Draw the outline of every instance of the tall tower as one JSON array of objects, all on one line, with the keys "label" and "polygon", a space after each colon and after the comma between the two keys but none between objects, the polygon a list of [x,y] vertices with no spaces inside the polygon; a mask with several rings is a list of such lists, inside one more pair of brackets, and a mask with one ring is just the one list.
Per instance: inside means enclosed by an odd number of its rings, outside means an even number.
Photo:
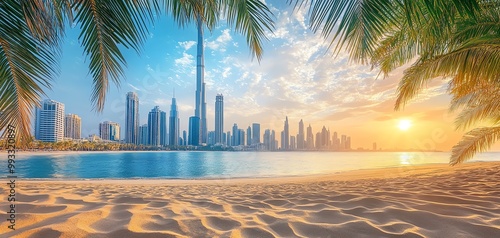
[{"label": "tall tower", "polygon": [[299,132],[297,136],[297,149],[300,150],[305,149],[305,142],[304,125],[302,118],[299,123]]},{"label": "tall tower", "polygon": [[252,142],[252,133],[251,135],[252,130],[250,126],[248,126],[247,131],[247,141],[246,145],[250,146]]},{"label": "tall tower", "polygon": [[261,143],[260,138],[260,124],[256,123],[253,123],[252,126],[252,140],[251,144],[259,144]]},{"label": "tall tower", "polygon": [[223,130],[224,116],[223,95],[219,93],[216,97],[215,108],[215,144],[222,144],[223,142],[223,134],[224,128]]},{"label": "tall tower", "polygon": [[157,146],[161,146],[165,145],[166,141],[166,113],[160,110],[158,106],[156,106],[149,112],[148,117],[148,144],[150,145]]},{"label": "tall tower", "polygon": [[81,119],[78,115],[74,114],[67,114],[65,117],[64,137],[75,139],[81,139]]},{"label": "tall tower", "polygon": [[179,124],[179,120],[178,109],[176,103],[175,94],[172,100],[169,121],[169,145],[173,145],[175,146],[179,145],[178,140],[179,142],[179,131],[180,133]]},{"label": "tall tower", "polygon": [[35,131],[35,138],[42,141],[47,142],[55,142],[62,141],[64,136],[64,104],[53,100],[44,100],[41,104],[41,108],[36,108]]},{"label": "tall tower", "polygon": [[311,125],[309,124],[308,128],[307,129],[307,149],[311,150],[314,149],[314,136],[313,134]]},{"label": "tall tower", "polygon": [[137,94],[134,92],[128,92],[126,98],[126,107],[125,130],[125,143],[138,144],[139,142],[139,137],[138,133],[139,129],[139,102]]},{"label": "tall tower", "polygon": [[[196,98],[195,113],[194,117],[198,117],[198,120],[194,118],[190,120],[190,128],[199,130],[198,134],[199,142],[198,144],[207,142],[207,133],[206,108],[205,93],[204,70],[204,60],[203,37],[203,26],[201,16],[197,16],[198,41],[197,44],[197,67],[196,69],[197,73],[196,92],[195,94]],[[196,136],[194,131],[190,131],[190,134],[193,134],[193,136],[189,135],[192,137]],[[191,122],[195,124],[191,125]]]},{"label": "tall tower", "polygon": [[284,129],[283,134],[284,138],[282,139],[284,144],[283,147],[284,150],[286,150],[290,149],[290,145],[289,140],[290,140],[289,129],[288,117],[286,115],[286,119],[284,125]]},{"label": "tall tower", "polygon": [[143,124],[145,125],[139,126],[139,140],[138,144],[143,145],[148,145],[148,124]]}]

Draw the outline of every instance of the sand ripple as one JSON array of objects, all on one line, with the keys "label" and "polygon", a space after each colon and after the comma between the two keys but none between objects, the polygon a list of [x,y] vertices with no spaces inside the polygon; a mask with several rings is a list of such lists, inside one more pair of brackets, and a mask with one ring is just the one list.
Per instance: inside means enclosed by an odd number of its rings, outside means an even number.
[{"label": "sand ripple", "polygon": [[[168,181],[142,184],[124,182],[116,183],[102,181],[93,183],[82,181],[73,183],[53,181],[38,182],[24,181],[18,182],[17,220],[16,231],[7,231],[7,221],[1,220],[0,237],[118,237],[282,237],[500,237],[500,163],[473,163],[454,168],[435,166],[373,171],[366,175],[369,179],[353,179],[345,180],[338,177],[320,177],[313,179],[269,180],[241,182],[221,181],[204,181],[182,184],[172,184]],[[0,207],[7,208],[6,190],[2,188]],[[4,208],[0,213],[4,218],[7,212]]]}]

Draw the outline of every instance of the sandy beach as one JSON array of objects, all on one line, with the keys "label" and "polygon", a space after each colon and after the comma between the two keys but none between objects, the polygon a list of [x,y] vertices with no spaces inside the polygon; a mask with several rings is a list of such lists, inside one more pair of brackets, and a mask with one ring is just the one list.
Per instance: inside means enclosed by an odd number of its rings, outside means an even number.
[{"label": "sandy beach", "polygon": [[175,237],[397,237],[500,237],[500,162],[478,162],[452,167],[445,165],[430,165],[346,172],[330,175],[284,178],[213,180],[120,180],[38,181],[16,180],[16,231],[11,231],[5,218],[10,204],[7,200],[9,185],[0,186],[0,203],[2,218],[0,226],[0,237]]}]

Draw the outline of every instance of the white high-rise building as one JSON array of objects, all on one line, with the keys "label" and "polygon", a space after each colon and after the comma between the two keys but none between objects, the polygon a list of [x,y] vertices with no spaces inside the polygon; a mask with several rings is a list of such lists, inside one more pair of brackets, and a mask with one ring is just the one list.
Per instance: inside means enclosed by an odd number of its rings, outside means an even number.
[{"label": "white high-rise building", "polygon": [[65,117],[64,137],[68,138],[77,139],[81,139],[81,119],[78,115],[74,114],[67,114]]},{"label": "white high-rise building", "polygon": [[35,139],[46,142],[54,142],[63,141],[64,135],[64,104],[53,100],[45,100],[41,102],[41,108],[36,107],[35,130]]},{"label": "white high-rise building", "polygon": [[126,104],[125,127],[125,143],[138,144],[139,142],[139,100],[137,94],[134,92],[128,92],[126,99]]}]

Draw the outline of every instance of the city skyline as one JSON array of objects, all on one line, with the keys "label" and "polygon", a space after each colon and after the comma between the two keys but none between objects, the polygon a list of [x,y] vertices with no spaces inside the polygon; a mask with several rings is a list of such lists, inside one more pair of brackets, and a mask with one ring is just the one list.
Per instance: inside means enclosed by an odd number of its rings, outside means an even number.
[{"label": "city skyline", "polygon": [[[405,66],[396,70],[385,79],[369,67],[349,62],[347,54],[342,52],[334,58],[328,49],[328,44],[318,34],[313,34],[308,30],[303,11],[292,12],[292,7],[277,1],[267,1],[276,16],[276,32],[268,35],[269,41],[264,43],[264,53],[262,61],[252,60],[243,37],[223,24],[205,35],[205,77],[207,105],[207,131],[214,131],[214,97],[221,92],[225,97],[225,111],[224,128],[231,128],[234,122],[247,126],[259,121],[262,129],[282,127],[283,118],[288,117],[292,124],[306,117],[305,125],[311,124],[315,129],[324,126],[332,128],[341,128],[356,139],[352,147],[371,148],[374,141],[382,148],[415,148],[449,150],[457,143],[465,131],[456,131],[453,124],[455,115],[448,113],[449,97],[446,93],[447,82],[438,80],[432,81],[424,94],[400,111],[393,111],[396,88]],[[193,115],[195,100],[192,95],[196,90],[196,48],[197,29],[195,24],[189,24],[180,30],[170,17],[164,17],[156,25],[145,44],[143,53],[138,57],[134,52],[124,51],[129,66],[125,71],[127,77],[120,88],[111,86],[103,113],[94,112],[90,103],[91,88],[88,84],[87,63],[78,44],[78,31],[69,29],[64,42],[60,76],[54,82],[52,91],[47,92],[49,98],[65,102],[68,112],[84,115],[93,115],[93,117],[82,121],[82,135],[98,134],[96,124],[109,119],[125,126],[123,115],[125,108],[123,96],[126,92],[135,91],[141,99],[140,105],[145,111],[157,105],[165,109],[169,107],[172,89],[176,88],[181,131],[188,130],[189,117]],[[398,129],[398,123],[405,119],[412,121],[412,127],[405,131]],[[140,113],[140,123],[147,122],[147,114]],[[298,135],[298,128],[290,127],[290,135]],[[492,149],[500,149],[498,143]],[[278,139],[281,130],[276,130]]]}]

